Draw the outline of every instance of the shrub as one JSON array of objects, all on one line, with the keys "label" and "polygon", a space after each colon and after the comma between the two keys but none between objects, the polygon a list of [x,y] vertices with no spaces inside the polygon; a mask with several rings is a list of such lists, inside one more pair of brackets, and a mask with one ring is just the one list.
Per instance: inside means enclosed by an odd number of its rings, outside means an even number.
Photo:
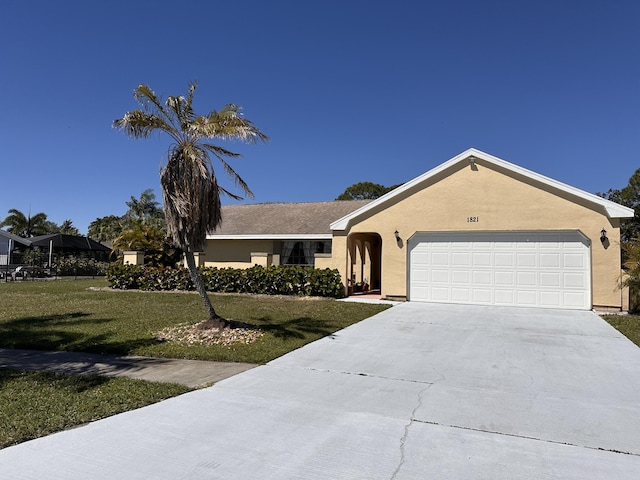
[{"label": "shrub", "polygon": [[[206,289],[211,292],[283,295],[317,296],[339,298],[344,296],[344,288],[338,271],[329,269],[315,269],[291,266],[283,267],[276,266],[264,267],[257,265],[248,269],[216,268],[206,267],[199,270]],[[186,268],[177,269],[166,267],[124,265],[119,263],[113,263],[110,268],[107,277],[110,287],[120,289],[160,290],[194,290],[195,287]]]},{"label": "shrub", "polygon": [[52,269],[58,276],[74,276],[76,275],[83,276],[106,275],[109,268],[109,263],[90,258],[76,257],[66,257],[64,258],[60,258],[52,264]]}]

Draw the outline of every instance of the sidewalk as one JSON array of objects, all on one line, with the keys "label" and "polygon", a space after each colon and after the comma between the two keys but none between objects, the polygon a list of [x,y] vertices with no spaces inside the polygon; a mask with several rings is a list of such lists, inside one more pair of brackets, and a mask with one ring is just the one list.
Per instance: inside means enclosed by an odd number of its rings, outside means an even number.
[{"label": "sidewalk", "polygon": [[43,370],[66,374],[90,374],[108,376],[122,376],[150,381],[181,384],[193,388],[212,384],[257,366],[255,364],[174,359],[147,357],[109,355],[71,352],[10,349],[0,349],[0,367],[4,367],[23,370]]}]

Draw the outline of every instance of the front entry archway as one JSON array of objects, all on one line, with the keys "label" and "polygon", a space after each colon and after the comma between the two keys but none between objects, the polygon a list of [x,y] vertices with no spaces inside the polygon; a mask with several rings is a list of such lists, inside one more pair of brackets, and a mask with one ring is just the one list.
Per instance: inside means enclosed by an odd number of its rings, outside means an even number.
[{"label": "front entry archway", "polygon": [[349,259],[348,270],[348,281],[349,293],[380,292],[381,286],[381,272],[382,240],[379,234],[375,233],[354,233],[349,235],[348,240],[348,255]]}]

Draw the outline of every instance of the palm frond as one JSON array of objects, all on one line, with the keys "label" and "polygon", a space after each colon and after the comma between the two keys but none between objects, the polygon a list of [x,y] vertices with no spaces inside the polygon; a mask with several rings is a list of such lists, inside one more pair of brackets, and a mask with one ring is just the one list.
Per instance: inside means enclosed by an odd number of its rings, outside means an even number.
[{"label": "palm frond", "polygon": [[222,147],[213,144],[205,143],[201,143],[202,147],[211,152],[218,158],[222,157],[239,158],[243,156],[242,154],[230,151]]},{"label": "palm frond", "polygon": [[259,140],[266,141],[270,139],[264,134],[250,121],[241,116],[240,112],[241,107],[233,104],[229,104],[219,111],[212,110],[207,116],[207,123],[206,128],[208,138],[217,138],[225,140],[237,139],[247,143],[255,143]]},{"label": "palm frond", "polygon": [[175,139],[179,141],[179,132],[175,127],[158,116],[154,114],[145,112],[141,110],[134,110],[126,113],[122,118],[113,121],[113,127],[122,131],[129,136],[136,138],[147,138],[156,131],[163,131]]}]

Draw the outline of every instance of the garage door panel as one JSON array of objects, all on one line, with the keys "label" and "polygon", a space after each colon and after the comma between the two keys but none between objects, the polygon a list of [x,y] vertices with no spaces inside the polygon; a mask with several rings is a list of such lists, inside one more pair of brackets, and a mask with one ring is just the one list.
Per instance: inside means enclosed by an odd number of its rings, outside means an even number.
[{"label": "garage door panel", "polygon": [[560,308],[562,307],[562,295],[557,291],[545,291],[540,293],[540,300],[544,305],[553,306]]},{"label": "garage door panel", "polygon": [[471,299],[471,290],[468,288],[455,288],[455,287],[451,289],[451,301],[454,302],[468,303]]},{"label": "garage door panel", "polygon": [[496,289],[494,298],[496,304],[508,305],[514,305],[515,301],[515,292],[512,290],[506,290]]},{"label": "garage door panel", "polygon": [[451,266],[464,266],[469,267],[472,265],[471,258],[471,252],[452,252],[451,257]]},{"label": "garage door panel", "polygon": [[511,271],[495,271],[494,273],[495,285],[514,287],[515,283],[515,272]]},{"label": "garage door panel", "polygon": [[567,288],[584,289],[587,285],[587,280],[584,274],[576,273],[563,273],[563,282],[565,287]]},{"label": "garage door panel", "polygon": [[517,280],[516,287],[535,287],[537,284],[537,272],[533,271],[526,272],[517,272],[516,276]]},{"label": "garage door panel", "polygon": [[471,285],[471,276],[472,272],[468,270],[453,270],[452,272],[451,279],[454,284],[464,284]]},{"label": "garage door panel", "polygon": [[550,268],[557,269],[561,267],[561,257],[559,253],[541,253],[539,257],[540,260],[539,263],[540,268]]},{"label": "garage door panel", "polygon": [[448,267],[450,264],[450,254],[447,252],[434,252],[430,254],[431,265],[446,266]]},{"label": "garage door panel", "polygon": [[578,253],[564,253],[564,268],[574,268],[582,270],[585,265],[585,260],[584,256]]},{"label": "garage door panel", "polygon": [[561,272],[540,272],[539,277],[539,283],[540,287],[555,288],[559,288],[561,285]]},{"label": "garage door panel", "polygon": [[461,234],[453,233],[420,234],[409,241],[409,300],[425,301],[533,306],[559,308],[589,309],[591,300],[590,281],[590,254],[588,241],[579,232],[478,232]]},{"label": "garage door panel", "polygon": [[496,252],[494,255],[494,265],[497,267],[513,267],[515,264],[515,257],[514,253],[500,253]]},{"label": "garage door panel", "polygon": [[472,296],[473,294],[472,300],[474,303],[491,304],[492,302],[492,293],[491,289],[475,288],[472,291]]},{"label": "garage door panel", "polygon": [[447,302],[451,301],[449,294],[449,288],[443,288],[435,287],[435,286],[430,289],[431,293],[431,297],[433,298],[433,301],[440,302]]},{"label": "garage door panel", "polygon": [[450,270],[435,269],[431,271],[431,279],[432,283],[437,284],[439,283],[444,284],[450,284]]},{"label": "garage door panel", "polygon": [[477,270],[473,272],[472,279],[473,284],[477,286],[488,286],[492,285],[492,271],[488,270],[483,270],[479,271]]},{"label": "garage door panel", "polygon": [[473,260],[473,265],[476,267],[488,267],[492,265],[492,256],[491,252],[473,252],[472,258]]},{"label": "garage door panel", "polygon": [[537,265],[537,255],[533,253],[517,253],[516,258],[516,268],[535,268]]}]

